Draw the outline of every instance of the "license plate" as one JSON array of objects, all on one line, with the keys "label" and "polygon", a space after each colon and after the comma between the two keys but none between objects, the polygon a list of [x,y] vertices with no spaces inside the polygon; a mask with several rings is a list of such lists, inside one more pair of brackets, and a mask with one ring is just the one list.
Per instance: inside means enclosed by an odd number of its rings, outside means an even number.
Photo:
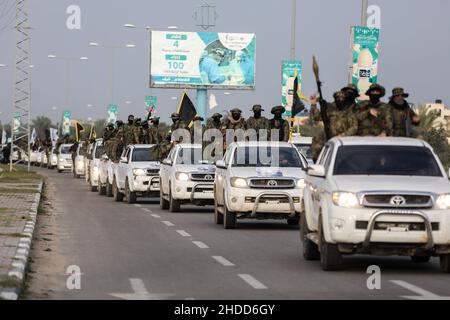
[{"label": "license plate", "polygon": [[158,183],[154,183],[156,184],[152,184],[151,187],[154,188],[159,188],[160,186],[160,184]]},{"label": "license plate", "polygon": [[277,205],[281,202],[277,201],[274,201],[276,200],[270,201],[270,200],[265,202],[267,203],[265,204],[270,205]]},{"label": "license plate", "polygon": [[203,193],[208,194],[212,194],[213,192],[213,190],[203,190]]}]

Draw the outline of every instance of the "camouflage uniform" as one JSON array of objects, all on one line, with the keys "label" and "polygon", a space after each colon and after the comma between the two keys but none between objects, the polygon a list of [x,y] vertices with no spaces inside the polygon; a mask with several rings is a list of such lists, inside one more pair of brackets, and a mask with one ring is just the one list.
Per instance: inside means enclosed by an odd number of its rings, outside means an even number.
[{"label": "camouflage uniform", "polygon": [[[391,109],[388,105],[380,101],[376,103],[369,101],[364,101],[356,106],[355,114],[358,121],[358,136],[378,136],[384,133],[387,136],[392,136],[393,122]],[[377,84],[372,84],[366,93],[369,97],[373,91],[381,92],[380,98],[385,95],[385,88]],[[370,112],[371,109],[375,109],[379,112],[375,118]]]},{"label": "camouflage uniform", "polygon": [[153,124],[149,129],[149,144],[158,144],[162,143],[165,139],[165,135],[164,131],[159,128],[159,118],[155,118],[157,119],[153,119]]},{"label": "camouflage uniform", "polygon": [[[230,111],[231,115],[228,116],[223,122],[221,126],[221,129],[230,130],[236,130],[241,129],[246,130],[247,128],[246,122],[244,118],[241,117],[242,112],[240,109],[236,108]],[[239,119],[235,120],[232,115],[239,115]]]},{"label": "camouflage uniform", "polygon": [[[340,91],[334,94],[335,102],[329,103],[324,100],[320,100],[321,107],[325,106],[326,108],[329,122],[331,138],[338,136],[353,136],[357,134],[358,128],[358,122],[355,115],[350,109],[346,108],[346,96],[344,92]],[[321,133],[313,138],[312,148],[313,152],[313,158],[317,159],[326,141],[325,131],[321,131]],[[316,105],[312,105],[310,113],[311,115],[311,119],[316,122],[323,122],[322,115]],[[340,109],[337,104],[336,100],[342,101],[343,107]]]},{"label": "camouflage uniform", "polygon": [[421,122],[418,119],[418,115],[412,109],[406,99],[403,104],[399,105],[394,101],[394,96],[402,95],[405,99],[410,95],[404,92],[404,88],[394,88],[392,96],[390,98],[389,105],[391,109],[393,120],[393,135],[397,137],[410,137],[414,136],[414,134],[412,126],[416,126]]},{"label": "camouflage uniform", "polygon": [[252,129],[256,130],[258,141],[260,137],[259,130],[264,130],[268,131],[270,126],[269,125],[269,120],[261,115],[261,112],[264,111],[260,105],[254,105],[252,109],[254,113],[254,116],[249,118],[246,123],[247,127],[247,129]]},{"label": "camouflage uniform", "polygon": [[[270,120],[269,125],[271,131],[275,130],[279,130],[279,141],[288,142],[290,137],[290,126],[288,121],[282,118],[282,114],[286,111],[284,107],[280,106],[275,106],[277,107],[273,107],[271,112],[274,116],[274,118]],[[270,133],[269,138],[271,138],[272,134],[271,135]]]},{"label": "camouflage uniform", "polygon": [[141,124],[141,119],[137,118],[135,121],[133,129],[133,140],[132,144],[141,144],[142,131]]},{"label": "camouflage uniform", "polygon": [[[191,142],[194,143],[202,143],[203,139],[203,135],[205,131],[205,127],[203,124],[204,119],[202,117],[198,116],[197,116],[193,118],[193,123],[190,129]],[[195,140],[198,139],[195,135],[196,131],[200,131],[201,130],[200,142]]]},{"label": "camouflage uniform", "polygon": [[221,128],[222,123],[220,119],[222,118],[222,115],[218,113],[216,113],[209,119],[208,120],[206,126],[206,130],[211,129],[216,129],[220,130]]}]

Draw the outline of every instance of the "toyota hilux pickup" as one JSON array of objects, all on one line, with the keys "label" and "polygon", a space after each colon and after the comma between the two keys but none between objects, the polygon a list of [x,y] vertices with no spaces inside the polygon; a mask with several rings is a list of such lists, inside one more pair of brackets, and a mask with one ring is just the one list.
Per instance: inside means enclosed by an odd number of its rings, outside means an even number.
[{"label": "toyota hilux pickup", "polygon": [[286,142],[236,142],[228,146],[223,159],[216,162],[216,171],[214,187],[215,211],[214,215],[216,224],[223,224],[225,229],[235,229],[237,219],[287,219],[288,224],[298,225],[303,193],[305,172],[307,166],[307,162],[294,145]]},{"label": "toyota hilux pickup", "polygon": [[85,156],[82,151],[83,149],[83,142],[80,142],[77,148],[74,166],[73,168],[73,172],[74,178],[78,179],[79,178],[83,175],[85,174]]},{"label": "toyota hilux pickup", "polygon": [[108,197],[113,197],[112,190],[112,183],[114,175],[114,171],[116,170],[117,163],[113,162],[106,154],[103,154],[100,160],[99,165],[99,186],[98,191],[99,195],[105,195]]},{"label": "toyota hilux pickup", "polygon": [[58,156],[57,169],[58,173],[60,173],[64,171],[72,171],[73,162],[71,156],[70,149],[72,146],[72,144],[63,144],[59,147],[58,152]]},{"label": "toyota hilux pickup", "polygon": [[86,180],[89,186],[90,192],[96,192],[98,187],[99,175],[99,165],[100,159],[103,153],[103,139],[97,139],[95,143],[92,144],[88,150],[87,156],[88,162],[87,170],[86,175]]},{"label": "toyota hilux pickup", "polygon": [[431,147],[423,140],[397,138],[345,137],[332,139],[326,144],[319,157],[317,164],[310,167],[307,172],[303,200],[305,209],[301,216],[300,227],[300,237],[302,242],[303,256],[306,260],[320,260],[323,270],[338,270],[344,268],[342,255],[363,254],[386,256],[392,255],[409,256],[415,262],[428,262],[432,256],[439,256],[443,272],[450,272],[450,184],[447,173]]},{"label": "toyota hilux pickup", "polygon": [[172,212],[179,212],[181,204],[192,204],[200,206],[210,205],[214,205],[214,197],[213,193],[215,172],[215,166],[212,159],[206,161],[203,156],[202,144],[179,144],[174,147],[169,154],[167,159],[163,160],[161,165],[160,178],[161,183],[160,192],[160,207],[165,210],[168,209]]},{"label": "toyota hilux pickup", "polygon": [[126,148],[119,162],[115,167],[112,185],[113,196],[115,201],[123,201],[124,196],[128,203],[135,203],[138,197],[152,197],[159,196],[160,190],[160,182],[159,178],[160,162],[155,156],[153,149],[155,145],[143,145],[131,145]]}]

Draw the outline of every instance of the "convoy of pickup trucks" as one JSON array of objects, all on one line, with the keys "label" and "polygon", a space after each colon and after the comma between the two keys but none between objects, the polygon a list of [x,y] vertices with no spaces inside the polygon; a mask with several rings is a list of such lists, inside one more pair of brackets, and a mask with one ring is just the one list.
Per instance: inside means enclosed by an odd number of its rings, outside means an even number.
[{"label": "convoy of pickup trucks", "polygon": [[[311,141],[303,140],[296,143],[278,142],[236,142],[229,145],[221,159],[205,158],[201,144],[180,143],[174,146],[166,159],[161,162],[153,156],[155,145],[130,145],[124,150],[119,162],[115,163],[105,155],[101,138],[89,146],[85,155],[78,148],[74,162],[69,151],[71,145],[62,145],[45,160],[45,167],[73,173],[75,178],[85,177],[90,191],[109,197],[118,202],[136,203],[140,198],[159,197],[161,210],[180,212],[184,205],[211,206],[211,223],[222,225],[224,229],[236,229],[241,221],[247,219],[274,219],[283,220],[290,225],[298,225],[303,258],[307,260],[319,260],[323,270],[332,271],[344,268],[343,256],[354,254],[365,254],[381,256],[397,255],[408,256],[416,263],[426,263],[434,256],[439,257],[442,271],[450,274],[450,187],[449,174],[429,145],[422,140],[402,138],[338,137],[327,142],[315,164],[311,160],[307,151]],[[44,159],[32,154],[31,159],[44,165]]]}]

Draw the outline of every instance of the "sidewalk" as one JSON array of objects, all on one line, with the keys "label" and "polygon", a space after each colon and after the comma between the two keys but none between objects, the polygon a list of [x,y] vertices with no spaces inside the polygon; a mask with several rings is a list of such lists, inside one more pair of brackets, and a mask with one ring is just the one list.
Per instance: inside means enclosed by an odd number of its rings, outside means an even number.
[{"label": "sidewalk", "polygon": [[0,299],[17,300],[22,286],[29,255],[42,189],[42,179],[37,175],[33,173],[29,174],[22,169],[18,169],[21,171],[11,174],[0,171]]}]

